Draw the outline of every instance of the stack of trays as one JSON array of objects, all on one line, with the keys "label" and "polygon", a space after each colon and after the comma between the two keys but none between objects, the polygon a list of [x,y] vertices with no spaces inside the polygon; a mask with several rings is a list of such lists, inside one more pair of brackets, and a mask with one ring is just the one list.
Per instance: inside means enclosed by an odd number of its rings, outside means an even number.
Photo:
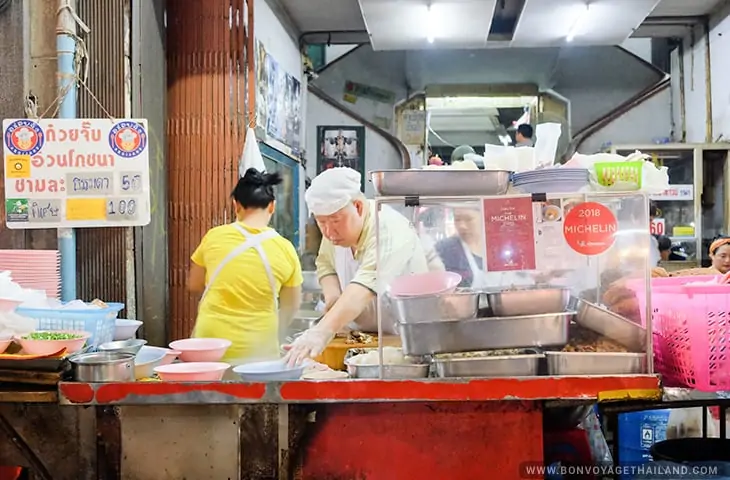
[{"label": "stack of trays", "polygon": [[546,169],[536,170],[513,174],[513,186],[525,193],[574,193],[589,185],[589,172],[587,169],[575,168],[548,168]]},{"label": "stack of trays", "polygon": [[[469,291],[459,291],[450,294],[392,299],[404,355],[419,357],[432,356],[437,375],[443,377],[469,377],[532,376],[538,374],[540,360],[545,356],[538,350],[553,347],[561,348],[568,343],[569,325],[576,312],[566,311],[570,296],[566,288],[534,288],[488,293]],[[489,308],[479,309],[481,296],[486,297]]]}]

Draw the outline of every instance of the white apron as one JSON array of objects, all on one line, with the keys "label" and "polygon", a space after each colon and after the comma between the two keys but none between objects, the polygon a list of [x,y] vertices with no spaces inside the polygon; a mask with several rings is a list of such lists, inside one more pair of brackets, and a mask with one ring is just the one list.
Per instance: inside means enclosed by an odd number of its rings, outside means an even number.
[{"label": "white apron", "polygon": [[[210,276],[199,302],[199,309],[213,284],[222,271],[230,262],[250,249],[254,247],[259,255],[266,271],[274,303],[275,312],[278,312],[278,296],[276,290],[276,283],[272,268],[267,256],[262,246],[263,242],[269,239],[275,238],[279,235],[275,230],[271,229],[258,234],[252,234],[236,223],[232,225],[246,238],[242,243],[228,254],[219,264]],[[245,360],[235,360],[226,362],[234,365],[242,363]],[[192,335],[195,336],[195,328]]]},{"label": "white apron", "polygon": [[[353,254],[351,248],[335,246],[335,253],[334,258],[335,268],[342,292],[354,278],[361,263],[355,259]],[[373,333],[378,333],[377,310],[377,304],[378,298],[376,297],[363,311],[357,318],[348,325],[347,329]],[[386,309],[384,304],[383,309],[384,322],[383,320],[383,331],[389,334],[393,334],[394,330],[391,316],[386,314]]]},{"label": "white apron", "polygon": [[475,260],[474,255],[464,241],[460,241],[470,269],[472,274],[472,283],[470,287],[475,290],[482,290],[488,288],[487,276],[484,270],[477,265]]}]

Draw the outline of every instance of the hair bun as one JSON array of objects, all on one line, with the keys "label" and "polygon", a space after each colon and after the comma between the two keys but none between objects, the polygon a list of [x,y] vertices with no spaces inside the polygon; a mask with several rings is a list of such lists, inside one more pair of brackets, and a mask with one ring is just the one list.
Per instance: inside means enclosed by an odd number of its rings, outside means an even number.
[{"label": "hair bun", "polygon": [[263,173],[262,177],[265,186],[274,186],[282,183],[282,178],[279,172],[273,172],[271,173]]},{"label": "hair bun", "polygon": [[265,174],[254,168],[249,168],[245,173],[242,179],[242,182],[247,185],[250,185],[255,187],[262,186],[266,185]]}]

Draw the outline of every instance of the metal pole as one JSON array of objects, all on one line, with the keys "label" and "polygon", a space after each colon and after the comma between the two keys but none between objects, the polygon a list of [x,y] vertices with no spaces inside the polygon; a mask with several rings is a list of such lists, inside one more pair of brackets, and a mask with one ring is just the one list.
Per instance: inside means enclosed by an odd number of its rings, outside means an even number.
[{"label": "metal pole", "polygon": [[[64,119],[74,119],[77,115],[77,90],[75,66],[76,40],[76,22],[72,14],[75,4],[75,0],[58,0],[58,12],[56,37],[57,45],[58,91],[61,100],[58,117]],[[61,255],[61,297],[63,301],[70,301],[76,299],[76,237],[73,229],[58,229],[57,233],[59,250]]]}]

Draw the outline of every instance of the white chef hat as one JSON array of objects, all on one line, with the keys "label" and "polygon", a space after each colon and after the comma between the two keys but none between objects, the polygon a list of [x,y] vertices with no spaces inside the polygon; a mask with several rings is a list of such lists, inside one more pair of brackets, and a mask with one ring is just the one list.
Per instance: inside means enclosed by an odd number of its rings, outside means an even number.
[{"label": "white chef hat", "polygon": [[361,174],[355,170],[347,167],[334,167],[326,170],[314,178],[305,193],[305,198],[309,211],[317,216],[332,215],[343,208],[361,193]]}]

